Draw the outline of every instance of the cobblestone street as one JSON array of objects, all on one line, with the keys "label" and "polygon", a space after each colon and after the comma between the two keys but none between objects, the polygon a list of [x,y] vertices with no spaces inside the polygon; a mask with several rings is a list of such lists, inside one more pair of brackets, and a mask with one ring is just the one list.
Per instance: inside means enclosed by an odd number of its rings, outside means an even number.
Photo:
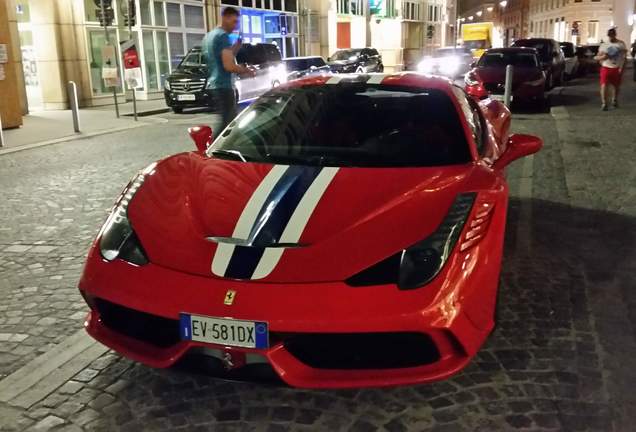
[{"label": "cobblestone street", "polygon": [[[636,281],[636,164],[634,160],[636,104],[636,84],[626,81],[623,104],[619,110],[600,113],[595,79],[579,79],[553,94],[550,113],[514,112],[513,131],[542,136],[545,148],[535,156],[515,162],[508,170],[511,195],[496,328],[473,362],[465,370],[447,381],[427,385],[382,389],[328,391],[300,390],[272,384],[223,381],[185,367],[154,371],[108,350],[70,379],[27,407],[0,401],[0,431],[28,430],[93,431],[189,430],[240,431],[489,431],[633,431],[636,420]],[[165,121],[123,131],[0,156],[0,388],[2,380],[80,331],[87,308],[76,287],[88,249],[119,192],[137,170],[164,156],[195,148],[185,130],[187,126],[210,119],[206,113],[180,115],[165,114]]]}]

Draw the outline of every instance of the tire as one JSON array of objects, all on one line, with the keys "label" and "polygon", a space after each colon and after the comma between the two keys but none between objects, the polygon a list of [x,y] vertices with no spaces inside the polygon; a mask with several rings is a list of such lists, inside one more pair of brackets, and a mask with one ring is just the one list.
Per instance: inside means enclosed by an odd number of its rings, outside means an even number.
[{"label": "tire", "polygon": [[384,72],[384,68],[383,64],[380,64],[378,67],[378,71],[379,73],[383,73]]},{"label": "tire", "polygon": [[183,108],[181,107],[171,107],[172,111],[176,114],[181,114],[183,112]]},{"label": "tire", "polygon": [[562,70],[559,76],[558,85],[561,86],[565,85],[565,72],[563,71]]}]

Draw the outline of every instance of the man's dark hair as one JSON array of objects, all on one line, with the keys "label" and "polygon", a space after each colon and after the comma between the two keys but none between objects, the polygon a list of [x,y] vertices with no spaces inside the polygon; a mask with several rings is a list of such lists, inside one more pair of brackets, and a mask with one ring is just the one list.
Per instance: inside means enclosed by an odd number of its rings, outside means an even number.
[{"label": "man's dark hair", "polygon": [[612,34],[616,35],[617,34],[616,29],[617,28],[610,28],[607,33],[608,37],[609,36]]},{"label": "man's dark hair", "polygon": [[240,16],[240,14],[239,10],[233,7],[228,6],[223,9],[222,14],[221,12],[222,17],[235,16]]}]

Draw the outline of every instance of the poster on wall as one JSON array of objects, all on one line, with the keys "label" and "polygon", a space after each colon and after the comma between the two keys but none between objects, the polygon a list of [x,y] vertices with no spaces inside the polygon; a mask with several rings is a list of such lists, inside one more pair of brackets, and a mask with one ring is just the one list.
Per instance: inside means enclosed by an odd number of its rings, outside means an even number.
[{"label": "poster on wall", "polygon": [[138,89],[143,88],[143,82],[141,65],[136,45],[134,40],[128,40],[120,43],[120,47],[123,54],[124,75],[124,79],[129,89]]},{"label": "poster on wall", "polygon": [[114,45],[106,45],[101,49],[102,61],[102,78],[104,82],[105,87],[115,87],[119,86],[119,76],[117,66],[116,53]]}]

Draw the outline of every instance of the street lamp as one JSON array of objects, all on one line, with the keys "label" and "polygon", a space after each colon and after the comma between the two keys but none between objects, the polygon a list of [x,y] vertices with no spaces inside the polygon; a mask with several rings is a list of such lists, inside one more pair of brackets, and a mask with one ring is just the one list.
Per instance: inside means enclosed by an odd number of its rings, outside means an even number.
[{"label": "street lamp", "polygon": [[503,8],[505,8],[506,7],[508,2],[506,1],[508,0],[503,0],[501,1],[500,1],[499,5]]},{"label": "street lamp", "polygon": [[477,11],[476,14],[478,17],[481,17],[483,13],[482,11]]},{"label": "street lamp", "polygon": [[490,6],[486,8],[487,12],[491,12],[493,11],[493,7],[491,6]]}]

